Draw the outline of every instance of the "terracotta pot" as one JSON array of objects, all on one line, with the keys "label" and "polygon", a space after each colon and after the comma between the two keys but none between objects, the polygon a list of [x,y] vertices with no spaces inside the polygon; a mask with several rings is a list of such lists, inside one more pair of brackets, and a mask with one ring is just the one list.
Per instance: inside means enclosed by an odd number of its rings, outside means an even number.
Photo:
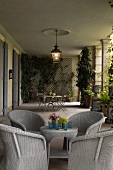
[{"label": "terracotta pot", "polygon": [[102,111],[105,117],[106,116],[107,118],[108,114],[108,107],[106,106],[102,106]]}]

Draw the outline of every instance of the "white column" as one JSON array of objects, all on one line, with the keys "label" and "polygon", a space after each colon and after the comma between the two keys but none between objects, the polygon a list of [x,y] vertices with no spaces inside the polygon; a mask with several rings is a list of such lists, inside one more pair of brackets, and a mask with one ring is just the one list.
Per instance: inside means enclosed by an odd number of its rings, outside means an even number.
[{"label": "white column", "polygon": [[103,39],[101,40],[102,48],[102,90],[106,84],[107,86],[106,80],[107,82],[108,71],[107,66],[108,68],[108,65],[110,62],[108,50],[109,45],[110,47],[110,41],[112,41],[108,38],[109,39]]},{"label": "white column", "polygon": [[76,68],[77,70],[77,65],[80,60],[80,55],[78,55],[72,58],[72,72],[74,72],[74,76],[75,75],[72,80],[72,87],[74,90],[75,94],[74,94],[76,98],[76,102],[77,101],[81,100],[79,98],[79,88],[76,86],[75,86],[77,79],[76,74],[77,76],[77,72]]},{"label": "white column", "polygon": [[101,75],[102,71],[102,48],[101,44],[97,46],[95,46],[95,73],[96,71],[95,80],[95,85],[101,85],[99,86],[103,85],[100,83],[102,83],[102,79]]}]

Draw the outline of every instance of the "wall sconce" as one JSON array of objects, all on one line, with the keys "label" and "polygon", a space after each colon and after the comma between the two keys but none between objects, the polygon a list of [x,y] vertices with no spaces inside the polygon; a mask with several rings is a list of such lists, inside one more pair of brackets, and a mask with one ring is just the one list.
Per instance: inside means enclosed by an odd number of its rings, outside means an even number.
[{"label": "wall sconce", "polygon": [[12,79],[13,75],[13,70],[11,68],[9,71],[9,79]]}]

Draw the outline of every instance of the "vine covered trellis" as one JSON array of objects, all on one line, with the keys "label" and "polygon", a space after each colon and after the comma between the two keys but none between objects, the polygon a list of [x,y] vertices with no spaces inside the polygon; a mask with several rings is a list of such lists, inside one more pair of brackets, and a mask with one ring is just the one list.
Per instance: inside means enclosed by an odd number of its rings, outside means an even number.
[{"label": "vine covered trellis", "polygon": [[74,75],[75,74],[71,71],[71,66],[70,68],[69,64],[62,65],[63,61],[63,59],[61,59],[61,62],[56,64],[54,63],[53,62],[51,57],[43,57],[29,56],[26,54],[22,54],[21,60],[22,78],[21,76],[22,90],[22,96],[23,102],[29,102],[30,100],[30,96],[29,98],[30,92],[30,91],[35,89],[38,92],[45,92],[51,88],[59,93],[60,90],[60,94],[64,92],[65,94],[65,90],[67,87],[67,91],[72,88],[72,79]]}]

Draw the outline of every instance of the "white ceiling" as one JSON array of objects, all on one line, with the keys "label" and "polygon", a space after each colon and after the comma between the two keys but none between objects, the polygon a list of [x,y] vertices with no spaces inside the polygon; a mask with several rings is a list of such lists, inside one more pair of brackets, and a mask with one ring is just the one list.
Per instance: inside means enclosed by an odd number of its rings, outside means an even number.
[{"label": "white ceiling", "polygon": [[40,56],[45,55],[50,55],[50,51],[54,48],[55,42],[55,36],[51,35],[44,35],[41,30],[52,28],[57,28],[70,31],[70,34],[63,36],[58,36],[58,42],[59,48],[62,52],[62,56],[74,56],[79,55],[83,47],[88,46],[98,45],[100,42],[100,40],[105,38],[112,32],[113,18],[113,10],[108,3],[108,0],[12,0],[8,1],[4,0],[0,0],[0,23],[14,39],[23,49],[27,53],[34,55]]}]

